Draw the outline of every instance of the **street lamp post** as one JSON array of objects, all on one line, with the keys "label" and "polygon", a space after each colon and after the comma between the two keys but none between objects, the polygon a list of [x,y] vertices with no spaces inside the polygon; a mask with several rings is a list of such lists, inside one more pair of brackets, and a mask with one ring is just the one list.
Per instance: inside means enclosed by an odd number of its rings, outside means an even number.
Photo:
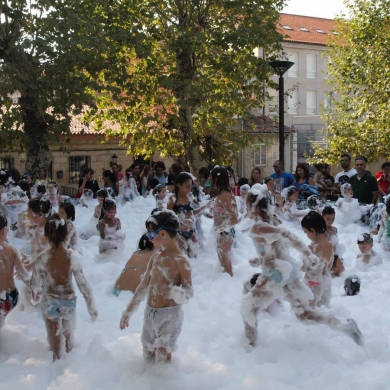
[{"label": "street lamp post", "polygon": [[288,61],[271,61],[270,63],[271,67],[275,70],[276,74],[279,75],[279,160],[284,163],[284,79],[283,77],[284,73],[294,65],[294,62]]}]

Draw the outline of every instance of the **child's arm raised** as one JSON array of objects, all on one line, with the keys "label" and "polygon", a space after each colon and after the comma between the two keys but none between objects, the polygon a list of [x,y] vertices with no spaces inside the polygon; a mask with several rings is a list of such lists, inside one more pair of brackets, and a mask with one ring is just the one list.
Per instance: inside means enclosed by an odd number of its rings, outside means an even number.
[{"label": "child's arm raised", "polygon": [[139,305],[146,295],[147,294],[150,281],[150,273],[154,262],[153,255],[148,263],[147,269],[143,277],[141,282],[138,286],[129,304],[126,308],[122,315],[120,322],[120,329],[122,330],[129,326],[129,320],[130,318],[138,308]]},{"label": "child's arm raised", "polygon": [[174,300],[176,304],[182,304],[187,303],[193,296],[193,290],[191,276],[191,269],[190,264],[187,258],[183,256],[182,258],[178,260],[177,264],[178,264],[181,286],[173,286],[170,291],[170,299]]},{"label": "child's arm raised", "polygon": [[96,320],[98,316],[98,312],[95,306],[92,290],[90,285],[84,276],[81,265],[81,257],[79,253],[72,251],[70,258],[71,258],[71,268],[76,281],[76,283],[86,302],[89,313],[92,321]]}]

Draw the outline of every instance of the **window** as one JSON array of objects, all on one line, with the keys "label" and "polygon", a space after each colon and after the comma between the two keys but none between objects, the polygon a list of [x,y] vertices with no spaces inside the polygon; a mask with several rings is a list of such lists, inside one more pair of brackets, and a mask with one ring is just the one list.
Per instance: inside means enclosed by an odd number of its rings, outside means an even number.
[{"label": "window", "polygon": [[79,179],[83,178],[83,172],[85,168],[90,168],[91,166],[91,157],[89,156],[73,156],[69,157],[69,183],[78,183]]},{"label": "window", "polygon": [[328,71],[329,57],[325,56],[324,59],[324,79],[327,79],[328,77]]},{"label": "window", "polygon": [[7,170],[14,166],[14,159],[12,158],[0,158],[0,169],[7,169]]},{"label": "window", "polygon": [[286,25],[282,25],[283,28],[287,30],[292,30],[292,28],[290,26]]},{"label": "window", "polygon": [[298,114],[298,103],[299,105],[298,96],[298,90],[295,90],[291,92],[288,98],[288,114]]},{"label": "window", "polygon": [[300,27],[300,30],[304,32],[309,32],[309,30],[308,29],[304,27]]},{"label": "window", "polygon": [[257,144],[259,145],[255,145],[254,152],[254,158],[253,156],[255,166],[265,166],[267,163],[267,146],[264,144]]},{"label": "window", "polygon": [[317,55],[315,54],[307,54],[307,78],[316,78],[317,74]]},{"label": "window", "polygon": [[317,32],[321,34],[325,34],[325,32],[324,31],[320,29],[316,29]]},{"label": "window", "polygon": [[317,92],[315,91],[307,91],[306,94],[306,114],[309,115],[315,115],[317,112],[317,108],[316,110],[317,104]]},{"label": "window", "polygon": [[294,63],[294,64],[288,71],[288,77],[299,77],[299,61],[298,63],[299,58],[298,53],[289,53],[289,61],[295,62]]}]

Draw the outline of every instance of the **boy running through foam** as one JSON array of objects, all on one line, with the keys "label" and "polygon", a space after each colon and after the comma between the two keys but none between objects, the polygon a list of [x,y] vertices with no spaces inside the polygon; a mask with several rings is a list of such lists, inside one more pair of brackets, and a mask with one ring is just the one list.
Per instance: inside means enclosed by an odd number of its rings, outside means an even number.
[{"label": "boy running through foam", "polygon": [[150,258],[148,266],[141,283],[137,288],[129,304],[121,317],[120,326],[122,330],[129,326],[129,319],[134,314],[143,298],[148,294],[148,300],[145,311],[143,329],[141,337],[145,360],[152,362],[169,362],[181,330],[183,321],[183,313],[181,305],[188,302],[193,297],[193,292],[189,259],[180,249],[175,238],[180,224],[175,213],[167,210],[154,212],[145,223],[148,230],[147,237],[153,243],[154,247],[161,250]]}]

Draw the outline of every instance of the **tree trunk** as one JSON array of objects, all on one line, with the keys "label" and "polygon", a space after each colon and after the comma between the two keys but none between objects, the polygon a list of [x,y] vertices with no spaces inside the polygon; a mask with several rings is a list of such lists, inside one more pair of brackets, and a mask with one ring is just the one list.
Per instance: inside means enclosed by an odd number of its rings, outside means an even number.
[{"label": "tree trunk", "polygon": [[27,156],[25,170],[37,179],[40,167],[44,167],[48,170],[52,161],[52,158],[48,143],[48,125],[44,118],[43,112],[39,104],[39,92],[34,89],[26,89],[22,94],[20,100],[23,116],[25,143]]}]

